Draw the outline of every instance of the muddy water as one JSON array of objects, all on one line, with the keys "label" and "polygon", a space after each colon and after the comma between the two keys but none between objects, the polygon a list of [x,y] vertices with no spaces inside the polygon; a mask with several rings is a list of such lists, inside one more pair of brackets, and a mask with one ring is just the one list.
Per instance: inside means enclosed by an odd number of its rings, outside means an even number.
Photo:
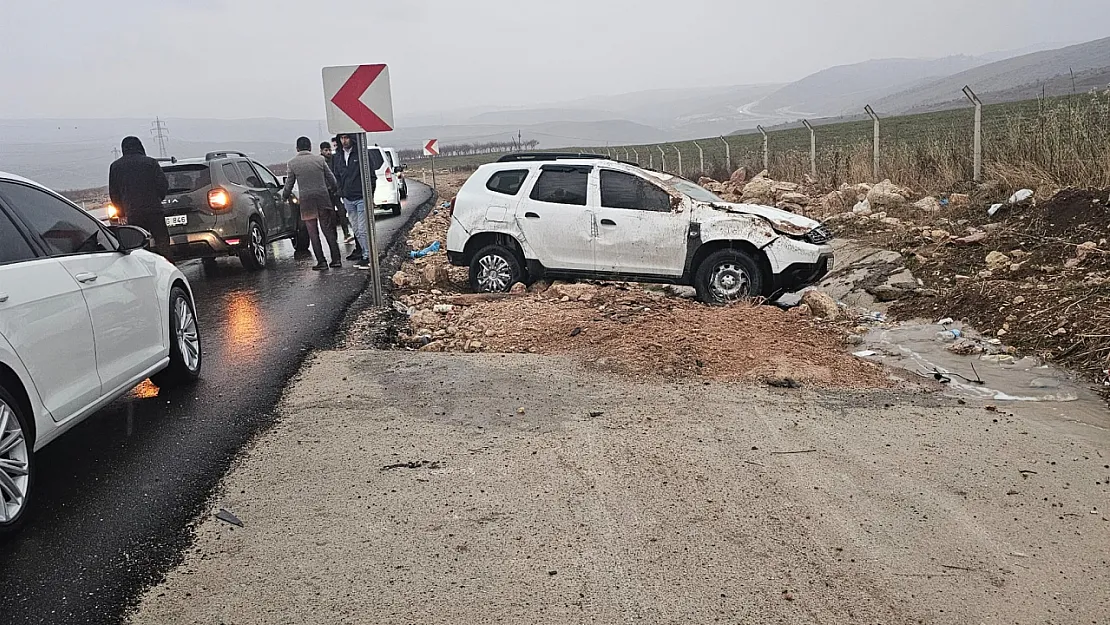
[{"label": "muddy water", "polygon": [[957,329],[963,339],[979,342],[989,351],[1003,348],[990,346],[986,339],[970,328],[958,323],[943,325],[918,320],[890,327],[875,328],[864,336],[864,343],[852,350],[859,355],[869,350],[875,354],[862,357],[933,379],[938,371],[944,374],[944,394],[955,397],[996,402],[1037,402],[1047,404],[1067,404],[1058,407],[1066,419],[1110,429],[1110,411],[1091,387],[1067,372],[1030,357],[1018,358],[1005,354],[958,355],[946,349],[956,341],[940,339],[937,334]]}]

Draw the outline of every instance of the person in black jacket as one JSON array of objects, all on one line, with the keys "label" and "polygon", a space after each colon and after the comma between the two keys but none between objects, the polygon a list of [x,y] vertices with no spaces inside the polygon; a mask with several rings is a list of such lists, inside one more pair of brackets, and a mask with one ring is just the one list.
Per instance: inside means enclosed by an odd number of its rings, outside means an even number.
[{"label": "person in black jacket", "polygon": [[[361,269],[369,269],[369,227],[373,227],[372,211],[363,195],[360,162],[360,155],[354,138],[347,134],[340,134],[340,147],[333,158],[333,171],[338,181],[339,191],[357,240],[362,250],[362,257],[355,266]],[[370,175],[371,207],[376,176]]]},{"label": "person in black jacket", "polygon": [[121,218],[125,223],[143,228],[150,233],[154,241],[154,251],[169,259],[171,257],[168,231],[161,203],[168,193],[168,181],[158,161],[146,155],[142,142],[137,137],[129,136],[122,140],[121,146],[123,155],[111,165],[109,175],[109,195],[114,206],[118,209]]},{"label": "person in black jacket", "polygon": [[[333,193],[333,202],[337,210],[338,222],[343,234],[346,243],[350,243],[355,239],[350,233],[350,225],[349,220],[346,214],[346,210],[338,194],[339,193]],[[332,142],[326,141],[320,144],[320,154],[326,161],[330,170],[333,166],[334,149]],[[361,259],[361,252],[355,248],[359,252],[357,257],[348,259],[353,260]]]}]

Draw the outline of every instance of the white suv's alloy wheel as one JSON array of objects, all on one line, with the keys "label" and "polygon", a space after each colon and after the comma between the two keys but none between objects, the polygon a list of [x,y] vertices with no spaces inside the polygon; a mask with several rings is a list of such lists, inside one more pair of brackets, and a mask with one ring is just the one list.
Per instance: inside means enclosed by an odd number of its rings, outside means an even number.
[{"label": "white suv's alloy wheel", "polygon": [[512,285],[508,284],[512,278],[512,270],[509,264],[501,255],[489,254],[479,259],[479,269],[478,282],[486,292],[502,292]]},{"label": "white suv's alloy wheel", "polygon": [[730,301],[749,296],[751,292],[750,280],[743,268],[731,263],[722,263],[715,268],[711,278],[711,288],[716,296],[725,301]]},{"label": "white suv's alloy wheel", "polygon": [[0,399],[0,522],[7,522],[17,518],[26,500],[29,477],[29,452],[26,438],[21,425],[13,410],[4,400]]}]

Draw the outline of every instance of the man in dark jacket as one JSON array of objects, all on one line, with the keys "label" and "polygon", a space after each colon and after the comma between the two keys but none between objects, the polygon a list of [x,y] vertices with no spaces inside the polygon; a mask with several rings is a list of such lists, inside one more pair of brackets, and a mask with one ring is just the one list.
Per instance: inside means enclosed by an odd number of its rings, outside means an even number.
[{"label": "man in dark jacket", "polygon": [[[354,240],[350,233],[350,225],[344,206],[337,192],[332,197],[337,213],[338,221],[339,225],[342,229],[346,244],[350,243]],[[320,156],[324,158],[330,170],[333,166],[333,160],[334,154],[332,142],[325,141],[320,144]],[[361,251],[359,254],[354,260],[361,259]]]},{"label": "man in dark jacket", "polygon": [[[355,139],[346,133],[339,136],[340,146],[333,158],[333,170],[338,182],[339,191],[356,237],[362,250],[362,258],[356,264],[356,268],[369,269],[369,233],[368,228],[373,227],[373,218],[372,211],[363,195],[360,162],[361,157]],[[371,206],[376,176],[370,175]]]},{"label": "man in dark jacket", "polygon": [[122,140],[121,146],[123,155],[111,165],[109,176],[109,192],[111,200],[118,210],[122,220],[131,225],[139,226],[150,232],[154,241],[154,251],[170,259],[169,236],[161,203],[168,191],[168,181],[158,161],[147,156],[142,143],[137,137],[129,136]]}]

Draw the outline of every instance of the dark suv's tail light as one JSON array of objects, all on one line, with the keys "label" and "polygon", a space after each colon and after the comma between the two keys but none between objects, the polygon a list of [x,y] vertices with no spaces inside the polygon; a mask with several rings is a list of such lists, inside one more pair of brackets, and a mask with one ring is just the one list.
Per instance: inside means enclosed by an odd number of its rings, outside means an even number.
[{"label": "dark suv's tail light", "polygon": [[217,187],[212,189],[208,193],[208,203],[211,209],[216,210],[224,210],[230,207],[231,203],[231,197],[225,189]]}]

